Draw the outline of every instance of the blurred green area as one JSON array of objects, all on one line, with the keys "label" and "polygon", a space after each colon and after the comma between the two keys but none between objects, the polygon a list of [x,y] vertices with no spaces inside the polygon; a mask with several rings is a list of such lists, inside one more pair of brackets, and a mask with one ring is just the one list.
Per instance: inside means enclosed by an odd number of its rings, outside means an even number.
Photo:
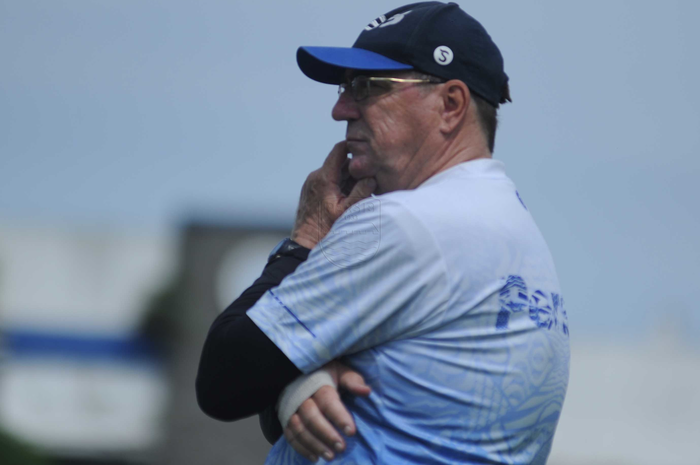
[{"label": "blurred green area", "polygon": [[181,325],[184,308],[183,304],[184,296],[183,291],[185,278],[181,275],[176,275],[166,282],[162,287],[152,294],[147,303],[137,331],[151,341],[158,353],[166,362],[170,360],[174,347],[182,336]]},{"label": "blurred green area", "polygon": [[52,463],[27,444],[15,438],[3,430],[0,430],[0,464],[5,465],[48,465]]}]

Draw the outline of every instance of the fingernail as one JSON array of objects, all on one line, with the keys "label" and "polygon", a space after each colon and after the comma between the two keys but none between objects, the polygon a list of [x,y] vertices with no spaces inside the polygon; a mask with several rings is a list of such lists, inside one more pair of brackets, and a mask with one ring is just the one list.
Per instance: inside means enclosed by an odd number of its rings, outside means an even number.
[{"label": "fingernail", "polygon": [[350,426],[346,426],[344,429],[344,431],[346,435],[350,435],[352,431],[351,427]]},{"label": "fingernail", "polygon": [[341,452],[343,449],[343,444],[340,442],[336,442],[334,445],[334,447],[337,452]]},{"label": "fingernail", "polygon": [[329,461],[333,459],[333,455],[332,453],[327,451],[328,452],[324,452],[323,457],[324,455],[325,460]]}]

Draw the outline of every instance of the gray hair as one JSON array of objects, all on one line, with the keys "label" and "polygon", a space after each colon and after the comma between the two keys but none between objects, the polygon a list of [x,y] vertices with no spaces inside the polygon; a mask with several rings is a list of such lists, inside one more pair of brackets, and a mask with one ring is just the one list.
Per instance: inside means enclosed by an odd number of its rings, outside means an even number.
[{"label": "gray hair", "polygon": [[[472,103],[476,106],[477,120],[484,136],[487,142],[488,149],[492,153],[494,152],[496,132],[498,125],[498,121],[497,108],[479,96],[472,92],[470,92]],[[428,79],[443,80],[435,76],[417,71],[412,71],[408,73],[412,78],[421,79]]]}]

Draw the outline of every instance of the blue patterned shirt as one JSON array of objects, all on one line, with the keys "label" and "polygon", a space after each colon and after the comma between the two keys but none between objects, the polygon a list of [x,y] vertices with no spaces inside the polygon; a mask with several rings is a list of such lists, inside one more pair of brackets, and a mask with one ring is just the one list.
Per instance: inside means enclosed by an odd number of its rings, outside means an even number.
[{"label": "blue patterned shirt", "polygon": [[[481,159],[460,164],[432,177],[416,189],[393,192],[363,200],[345,213],[299,268],[261,298],[247,314],[302,372],[308,373],[337,358],[362,374],[373,391],[368,398],[344,396],[344,402],[356,421],[357,434],[347,440],[348,447],[332,463],[347,464],[385,463],[390,464],[545,464],[565,397],[569,371],[568,321],[556,273],[548,247],[500,161]],[[271,449],[265,464],[309,464],[281,438]]]}]

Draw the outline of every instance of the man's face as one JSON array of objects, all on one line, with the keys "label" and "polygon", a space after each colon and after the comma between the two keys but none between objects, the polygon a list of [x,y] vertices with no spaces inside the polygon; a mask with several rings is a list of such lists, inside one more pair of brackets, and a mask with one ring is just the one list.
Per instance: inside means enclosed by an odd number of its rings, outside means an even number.
[{"label": "man's face", "polygon": [[[409,83],[383,83],[387,91],[381,90],[356,103],[350,90],[342,93],[331,114],[336,121],[347,121],[346,136],[348,151],[353,155],[348,170],[355,179],[374,177],[377,182],[377,194],[414,187],[425,170],[426,156],[426,142],[436,122],[436,100],[430,89],[426,89],[422,86]],[[396,73],[378,73],[371,76],[414,77],[404,72],[400,74]],[[354,76],[349,74],[348,81]]]}]

